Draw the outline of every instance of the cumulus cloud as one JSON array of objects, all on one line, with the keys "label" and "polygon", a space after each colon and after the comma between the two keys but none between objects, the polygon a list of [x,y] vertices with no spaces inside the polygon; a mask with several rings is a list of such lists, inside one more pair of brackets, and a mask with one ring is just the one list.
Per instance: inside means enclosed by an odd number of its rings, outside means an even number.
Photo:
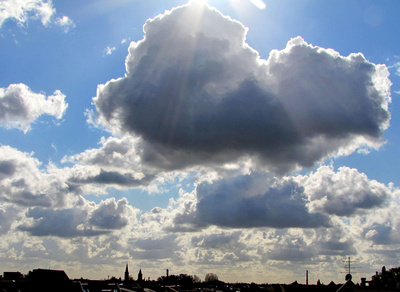
[{"label": "cumulus cloud", "polygon": [[[53,6],[52,0],[21,0],[17,1],[13,0],[4,0],[0,2],[0,29],[4,22],[8,20],[12,20],[16,21],[20,25],[24,25],[30,19],[40,19],[40,20],[44,26],[48,26],[52,21],[53,16],[56,14],[56,10]],[[57,18],[54,23],[57,25],[64,27],[66,32],[71,28],[75,27],[75,25],[71,19],[67,16],[63,16]]]},{"label": "cumulus cloud", "polygon": [[110,169],[140,170],[140,166],[141,158],[136,146],[139,139],[135,139],[129,135],[122,138],[111,137],[107,138],[102,137],[99,143],[100,144],[100,148],[89,149],[79,154],[64,157],[62,162],[78,163],[84,165],[95,165],[103,168]]},{"label": "cumulus cloud", "polygon": [[72,200],[71,196],[67,199],[70,190],[68,186],[57,173],[42,171],[40,168],[41,163],[36,159],[32,157],[32,153],[23,153],[9,146],[0,146],[0,201],[9,202],[17,205],[31,207],[35,206],[50,207],[60,207],[65,205],[68,200]]},{"label": "cumulus cloud", "polygon": [[331,166],[322,165],[314,172],[304,175],[281,177],[274,177],[265,173],[256,173],[216,179],[200,183],[192,193],[181,192],[179,199],[174,202],[175,206],[173,214],[169,215],[174,221],[166,220],[164,212],[157,212],[157,216],[163,219],[164,227],[169,230],[180,231],[196,231],[212,225],[221,227],[240,228],[270,227],[275,228],[301,228],[332,227],[331,219],[338,217],[352,217],[356,215],[364,215],[373,210],[380,210],[388,204],[396,192],[391,185],[387,186],[374,180],[370,180],[366,175],[354,169],[341,167],[336,173]]},{"label": "cumulus cloud", "polygon": [[71,209],[64,209],[58,210],[41,208],[37,207],[29,210],[26,217],[36,220],[32,225],[23,225],[19,227],[20,230],[27,231],[32,235],[39,236],[50,236],[48,235],[63,237],[90,236],[104,234],[107,232],[89,229],[78,229],[78,226],[80,226],[84,223],[87,216],[86,212],[75,208]]},{"label": "cumulus cloud", "polygon": [[385,185],[374,180],[369,180],[366,175],[348,167],[341,167],[336,173],[331,166],[321,166],[317,171],[306,176],[299,176],[295,179],[304,187],[304,192],[307,194],[310,201],[310,208],[315,211],[324,212],[328,214],[334,214],[340,216],[350,216],[366,210],[376,208],[381,206],[392,196],[392,189]]},{"label": "cumulus cloud", "polygon": [[369,63],[360,52],[345,57],[331,49],[325,49],[309,44],[300,37],[290,40],[284,50],[273,50],[267,60],[261,59],[258,53],[246,43],[247,30],[242,24],[227,17],[203,3],[193,1],[186,5],[175,9],[146,22],[144,29],[145,36],[141,41],[131,43],[126,61],[126,76],[98,86],[97,95],[93,100],[97,110],[96,123],[102,125],[114,133],[128,133],[142,138],[146,144],[141,155],[160,167],[178,168],[198,164],[234,161],[239,157],[248,156],[273,171],[283,172],[300,167],[310,167],[316,162],[332,155],[349,154],[361,146],[377,148],[383,141],[383,132],[389,125],[390,83],[386,66]]},{"label": "cumulus cloud", "polygon": [[38,207],[32,208],[28,210],[26,217],[32,219],[31,222],[20,225],[19,230],[28,232],[32,235],[39,236],[73,237],[88,236],[96,236],[109,233],[113,230],[123,229],[129,223],[135,223],[138,210],[128,205],[127,199],[123,199],[116,202],[114,197],[101,202],[97,205],[88,202],[82,199],[80,204],[76,204],[73,208],[61,209],[53,209]]},{"label": "cumulus cloud", "polygon": [[295,183],[291,181],[286,181],[280,184],[267,179],[264,176],[251,175],[238,178],[225,180],[208,184],[204,183],[197,188],[197,195],[198,199],[197,208],[197,217],[200,222],[208,224],[229,227],[273,227],[277,228],[298,227],[306,228],[313,227],[329,226],[329,219],[325,216],[319,213],[310,213],[306,207],[306,200],[302,193],[302,189]]},{"label": "cumulus cloud", "polygon": [[330,225],[329,218],[321,213],[314,212],[310,212],[306,205],[307,201],[303,193],[303,189],[293,181],[289,180],[278,181],[272,178],[268,178],[263,175],[252,174],[218,181],[211,183],[203,183],[198,186],[196,192],[197,200],[191,203],[187,202],[185,210],[180,211],[175,217],[174,222],[178,225],[190,223],[197,225],[202,229],[206,226],[213,225],[224,227],[239,228],[270,227],[279,228],[301,227],[304,228],[327,227]]},{"label": "cumulus cloud", "polygon": [[8,128],[17,128],[25,132],[26,132],[31,128],[31,124],[39,117],[45,114],[53,116],[58,119],[61,119],[69,105],[65,101],[65,95],[61,91],[57,90],[51,95],[46,97],[44,94],[32,92],[26,84],[12,84],[5,88],[0,88],[0,126]]},{"label": "cumulus cloud", "polygon": [[133,213],[133,207],[129,206],[129,202],[125,199],[119,200],[117,203],[113,197],[109,199],[101,202],[95,211],[93,211],[89,220],[90,224],[103,229],[120,229],[126,226],[129,222],[130,213]]}]

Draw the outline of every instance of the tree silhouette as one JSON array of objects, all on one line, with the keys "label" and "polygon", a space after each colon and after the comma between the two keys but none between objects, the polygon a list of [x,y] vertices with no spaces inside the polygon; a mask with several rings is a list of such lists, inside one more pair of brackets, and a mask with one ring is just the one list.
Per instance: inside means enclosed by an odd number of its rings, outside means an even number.
[{"label": "tree silhouette", "polygon": [[207,273],[205,276],[205,282],[215,282],[219,280],[217,275],[213,273]]}]

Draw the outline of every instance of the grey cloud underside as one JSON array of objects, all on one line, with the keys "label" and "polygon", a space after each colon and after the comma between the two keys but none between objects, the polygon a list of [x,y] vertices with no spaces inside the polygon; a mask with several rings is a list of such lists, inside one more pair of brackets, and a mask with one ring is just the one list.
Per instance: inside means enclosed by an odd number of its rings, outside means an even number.
[{"label": "grey cloud underside", "polygon": [[127,200],[123,199],[116,202],[114,198],[102,201],[98,206],[93,207],[85,206],[79,206],[79,203],[75,208],[61,209],[51,209],[39,207],[32,208],[27,211],[26,217],[33,219],[34,223],[18,226],[19,230],[28,232],[32,235],[39,236],[76,237],[85,237],[96,236],[110,233],[114,230],[121,229],[128,225],[130,217],[135,216],[133,209],[129,206]]},{"label": "grey cloud underside", "polygon": [[72,209],[55,210],[39,208],[33,208],[28,211],[27,216],[37,220],[31,225],[25,225],[19,226],[20,230],[29,232],[31,235],[40,236],[53,236],[64,237],[93,236],[109,233],[109,231],[96,230],[90,229],[78,229],[79,225],[84,223],[87,215],[87,213],[80,210]]},{"label": "grey cloud underside", "polygon": [[5,120],[11,117],[26,116],[28,112],[23,100],[22,99],[19,95],[19,92],[15,92],[11,94],[6,96],[5,96],[1,99],[0,106],[0,121]]},{"label": "grey cloud underside", "polygon": [[325,214],[317,212],[310,212],[307,206],[307,199],[303,192],[303,188],[293,181],[279,182],[265,176],[253,174],[218,181],[211,183],[203,183],[198,186],[196,192],[196,201],[185,204],[186,207],[176,214],[174,218],[174,229],[182,231],[195,231],[213,225],[221,227],[238,228],[273,227],[274,228],[306,228],[331,227],[330,219]]},{"label": "grey cloud underside", "polygon": [[116,171],[108,171],[102,170],[97,174],[93,175],[89,175],[83,178],[77,177],[72,177],[69,179],[69,183],[72,187],[77,184],[98,184],[113,185],[134,187],[137,186],[144,186],[151,182],[154,178],[154,175],[149,175],[139,179],[134,177],[131,173],[126,174]]},{"label": "grey cloud underside", "polygon": [[[382,139],[383,130],[388,126],[390,115],[387,109],[388,96],[378,83],[386,78],[384,70],[369,62],[359,53],[344,58],[332,50],[325,50],[308,44],[300,38],[292,39],[283,51],[272,51],[268,60],[261,60],[256,52],[245,44],[246,29],[239,23],[223,16],[217,11],[204,6],[200,20],[194,4],[188,4],[156,19],[147,21],[145,28],[145,37],[141,42],[131,44],[126,62],[127,72],[125,77],[111,81],[99,87],[94,103],[99,113],[100,121],[112,127],[115,131],[129,133],[142,137],[148,147],[143,150],[143,158],[157,148],[161,167],[182,167],[183,162],[176,159],[176,153],[192,157],[197,155],[202,157],[202,162],[192,158],[185,164],[200,163],[209,163],[219,159],[227,161],[242,155],[254,155],[269,165],[272,170],[285,171],[297,166],[312,166],[315,162],[355,143],[359,137],[376,142]],[[374,76],[382,74],[377,82]]]},{"label": "grey cloud underside", "polygon": [[[212,225],[221,227],[238,228],[270,227],[279,229],[288,228],[304,228],[333,227],[331,220],[338,217],[358,218],[354,215],[361,215],[372,209],[378,210],[388,203],[388,199],[393,195],[390,188],[374,180],[369,180],[365,174],[360,173],[356,170],[345,167],[340,168],[338,172],[334,172],[332,168],[327,166],[321,166],[318,170],[305,176],[299,176],[279,178],[260,173],[231,177],[208,183],[203,183],[196,187],[196,194],[185,200],[175,214],[173,227],[168,228],[173,231],[197,231]],[[380,232],[387,239],[393,229],[392,225],[372,227],[366,224],[366,237],[374,241],[378,240]]]},{"label": "grey cloud underside", "polygon": [[310,213],[305,205],[306,201],[303,196],[302,191],[295,183],[291,182],[283,186],[267,188],[264,192],[253,195],[247,194],[248,186],[256,181],[250,177],[243,177],[233,182],[228,180],[210,185],[200,185],[197,189],[198,202],[197,205],[197,219],[204,224],[238,228],[265,227],[283,228],[294,227],[310,228],[321,227],[329,227],[329,218],[320,213]]},{"label": "grey cloud underside", "polygon": [[1,180],[14,174],[16,169],[16,166],[14,162],[10,160],[6,161],[0,161],[0,180]]}]

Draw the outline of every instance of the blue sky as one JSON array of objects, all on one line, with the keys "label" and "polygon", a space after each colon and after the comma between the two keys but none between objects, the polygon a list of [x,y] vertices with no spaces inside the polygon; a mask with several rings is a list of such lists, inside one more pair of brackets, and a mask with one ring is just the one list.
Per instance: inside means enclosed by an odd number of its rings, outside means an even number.
[{"label": "blue sky", "polygon": [[104,278],[109,275],[122,276],[127,261],[133,273],[141,267],[145,277],[158,278],[168,268],[173,274],[186,273],[202,277],[209,272],[217,273],[221,280],[253,282],[304,282],[305,269],[310,271],[310,281],[343,282],[343,261],[350,255],[360,268],[356,277],[369,277],[383,266],[396,267],[400,248],[399,185],[398,133],[400,109],[398,101],[400,67],[398,1],[271,1],[229,0],[188,1],[122,0],[58,1],[26,0],[18,2],[2,0],[0,6],[0,234],[0,271],[17,270],[24,272],[40,267],[64,269],[70,277]]}]

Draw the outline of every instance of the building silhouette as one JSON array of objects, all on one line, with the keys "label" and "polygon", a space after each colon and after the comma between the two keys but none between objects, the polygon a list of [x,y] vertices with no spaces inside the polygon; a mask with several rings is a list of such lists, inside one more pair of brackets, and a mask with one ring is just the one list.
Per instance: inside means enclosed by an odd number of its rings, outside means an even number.
[{"label": "building silhouette", "polygon": [[355,284],[350,277],[346,277],[345,284],[337,284],[330,282],[327,286],[320,281],[316,284],[300,284],[296,281],[290,284],[284,284],[226,283],[218,280],[214,281],[201,281],[199,277],[185,274],[175,275],[161,276],[157,281],[145,280],[141,268],[139,270],[137,281],[135,281],[130,277],[128,264],[126,264],[124,279],[113,277],[106,280],[70,279],[63,270],[36,269],[29,271],[27,275],[17,272],[4,272],[3,276],[0,275],[0,292],[34,292],[38,291],[45,292],[55,291],[60,292],[102,292],[106,291],[121,292],[232,292],[329,292],[381,292],[400,291],[400,267],[387,270],[384,266],[381,273],[376,272],[368,282],[365,278],[361,278],[361,284]]}]

